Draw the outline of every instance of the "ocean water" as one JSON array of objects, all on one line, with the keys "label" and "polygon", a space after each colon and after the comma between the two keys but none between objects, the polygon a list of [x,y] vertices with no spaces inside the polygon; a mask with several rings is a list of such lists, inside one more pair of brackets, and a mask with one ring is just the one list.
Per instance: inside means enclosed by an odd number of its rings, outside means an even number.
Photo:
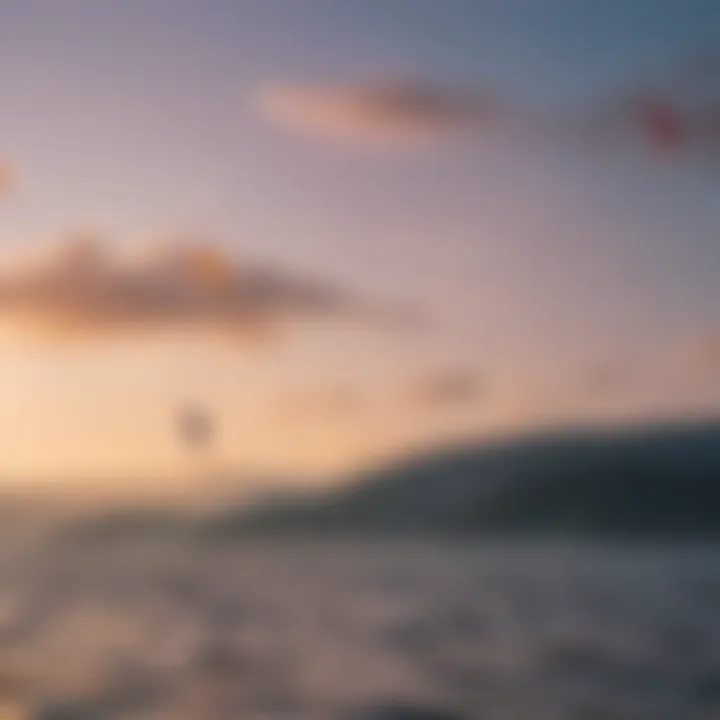
[{"label": "ocean water", "polygon": [[559,543],[315,542],[198,543],[147,539],[112,543],[43,543],[4,550],[0,563],[0,718],[419,718],[434,709],[438,717],[512,720],[720,719],[720,547],[572,546]]}]

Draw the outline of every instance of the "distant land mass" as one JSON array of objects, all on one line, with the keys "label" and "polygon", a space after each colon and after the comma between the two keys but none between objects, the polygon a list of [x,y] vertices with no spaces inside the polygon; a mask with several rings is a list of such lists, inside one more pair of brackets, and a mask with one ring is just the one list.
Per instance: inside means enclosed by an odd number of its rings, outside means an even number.
[{"label": "distant land mass", "polygon": [[255,507],[234,509],[205,523],[204,531],[212,535],[295,534],[355,533],[381,535],[437,533],[441,534],[502,535],[533,534],[628,536],[720,536],[720,420],[608,430],[599,429],[538,435],[492,445],[469,445],[429,452],[356,475],[349,483],[326,492],[276,499]]},{"label": "distant land mass", "polygon": [[494,444],[476,443],[423,452],[357,474],[330,489],[280,492],[256,504],[231,503],[228,508],[192,516],[158,507],[93,514],[73,524],[69,536],[80,541],[165,538],[232,541],[258,537],[417,536],[462,537],[514,537],[541,536],[619,538],[720,538],[720,420],[611,429],[590,429],[538,434]]}]

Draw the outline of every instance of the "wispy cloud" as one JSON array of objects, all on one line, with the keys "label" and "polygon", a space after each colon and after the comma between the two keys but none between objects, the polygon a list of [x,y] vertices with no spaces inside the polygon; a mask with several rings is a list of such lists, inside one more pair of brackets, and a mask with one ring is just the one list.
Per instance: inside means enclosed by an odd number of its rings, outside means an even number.
[{"label": "wispy cloud", "polygon": [[464,369],[450,369],[417,378],[409,389],[408,398],[412,406],[416,408],[421,407],[433,410],[448,407],[461,407],[477,401],[481,396],[484,390],[483,383],[476,372]]},{"label": "wispy cloud", "polygon": [[689,370],[696,377],[720,379],[720,331],[716,332],[711,331],[695,337],[681,346],[679,354],[681,365]]},{"label": "wispy cloud", "polygon": [[577,391],[584,395],[588,395],[598,398],[614,398],[618,395],[623,395],[638,389],[647,378],[648,374],[652,372],[652,368],[645,366],[638,366],[629,360],[619,359],[599,362],[588,368],[583,369],[579,381]]},{"label": "wispy cloud", "polygon": [[0,198],[10,194],[15,190],[17,183],[17,175],[15,167],[10,162],[6,161],[0,160]]},{"label": "wispy cloud", "polygon": [[281,412],[283,417],[292,421],[325,420],[333,422],[346,421],[357,417],[371,406],[368,389],[346,384],[341,384],[291,393],[281,398]]},{"label": "wispy cloud", "polygon": [[460,87],[427,80],[389,80],[327,84],[266,85],[252,97],[252,108],[268,121],[288,130],[365,147],[421,147],[454,137],[473,137],[502,128],[518,139],[525,137],[567,147],[571,150],[576,143],[624,155],[629,144],[663,156],[692,152],[720,160],[720,60],[711,56],[699,60],[692,58],[663,69],[646,81],[590,100],[586,106],[572,109],[549,105],[542,110],[480,87]]},{"label": "wispy cloud", "polygon": [[78,238],[70,242],[59,244],[41,260],[11,265],[0,276],[0,316],[19,319],[61,335],[95,338],[110,335],[183,329],[210,329],[246,341],[304,319],[351,319],[363,322],[395,322],[401,318],[393,312],[342,287],[273,265],[239,259],[210,243],[174,243],[158,253],[140,260],[121,256],[104,243],[92,238]]},{"label": "wispy cloud", "polygon": [[473,130],[486,124],[497,113],[494,101],[479,92],[435,85],[431,83],[401,80],[392,82],[345,84],[280,85],[267,87],[259,91],[254,99],[254,108],[267,119],[289,129],[346,142],[365,145],[409,145],[426,142]]}]

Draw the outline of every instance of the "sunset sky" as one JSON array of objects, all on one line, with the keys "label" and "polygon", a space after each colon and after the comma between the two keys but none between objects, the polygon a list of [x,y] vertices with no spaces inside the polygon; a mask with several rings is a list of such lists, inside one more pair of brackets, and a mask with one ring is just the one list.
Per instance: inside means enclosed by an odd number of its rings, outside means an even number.
[{"label": "sunset sky", "polygon": [[[185,297],[168,318],[116,287],[150,287],[153,304],[183,273],[163,255],[153,261],[110,260],[112,283],[70,297],[29,286],[11,259],[0,291],[0,475],[12,479],[177,476],[199,461],[177,444],[175,410],[189,403],[206,407],[218,418],[218,445],[208,463],[239,472],[309,475],[363,463],[397,449],[554,423],[706,415],[720,408],[720,4],[706,0],[7,0],[0,6],[1,258],[49,252],[88,232],[121,258],[197,240],[244,287],[252,278],[273,279],[258,300],[196,306]],[[635,98],[681,103],[687,127],[662,114],[637,128]],[[78,332],[30,333],[27,317],[73,322]],[[90,323],[97,291],[123,318]],[[287,286],[323,299],[305,311]],[[239,314],[261,333],[227,328]],[[17,296],[32,307],[20,314]],[[50,259],[48,278],[60,272]]]}]

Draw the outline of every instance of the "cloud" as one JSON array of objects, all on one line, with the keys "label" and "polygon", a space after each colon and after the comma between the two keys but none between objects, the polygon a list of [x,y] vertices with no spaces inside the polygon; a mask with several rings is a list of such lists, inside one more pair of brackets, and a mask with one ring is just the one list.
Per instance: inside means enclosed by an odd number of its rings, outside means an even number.
[{"label": "cloud", "polygon": [[440,372],[419,378],[414,383],[410,389],[409,396],[412,405],[435,409],[440,408],[461,407],[475,402],[480,396],[483,390],[483,385],[475,372],[461,369],[454,369]]},{"label": "cloud", "polygon": [[274,86],[263,89],[255,96],[254,108],[265,118],[285,128],[335,140],[364,145],[402,145],[426,142],[469,131],[485,126],[496,114],[495,103],[480,92],[440,86],[424,82],[397,81],[371,84],[301,85]]},{"label": "cloud", "polygon": [[579,379],[579,390],[596,397],[615,397],[619,394],[625,394],[637,389],[642,383],[650,368],[637,367],[630,362],[625,360],[612,361],[600,362],[585,370]]},{"label": "cloud", "polygon": [[169,330],[202,329],[217,331],[245,340],[275,332],[291,323],[306,319],[352,319],[364,322],[395,324],[402,317],[341,287],[272,265],[238,259],[209,243],[173,243],[158,253],[141,259],[122,256],[98,239],[88,236],[57,244],[43,255],[34,257],[31,262],[16,262],[0,274],[0,316],[22,321],[60,335],[88,337]]},{"label": "cloud", "polygon": [[720,332],[710,332],[697,336],[681,347],[679,353],[681,365],[689,370],[696,376],[705,377],[720,378]]},{"label": "cloud", "polygon": [[319,419],[335,422],[354,418],[369,406],[367,394],[358,387],[341,384],[288,395],[282,398],[282,415],[293,421]]},{"label": "cloud", "polygon": [[689,154],[717,161],[720,157],[720,56],[708,54],[663,68],[645,81],[596,98],[585,105],[573,109],[550,104],[543,108],[533,107],[479,87],[459,87],[426,80],[381,80],[377,82],[341,82],[334,84],[306,84],[270,85],[260,89],[252,100],[253,109],[267,120],[288,130],[364,147],[416,147],[458,136],[474,136],[502,129],[496,139],[534,143],[541,142],[573,152],[582,148],[625,155],[633,146],[661,157],[678,157]]},{"label": "cloud", "polygon": [[660,156],[673,157],[689,154],[715,161],[720,157],[720,57],[712,53],[683,59],[659,71],[638,87],[629,87],[615,99],[607,98],[604,104],[595,108],[595,125],[613,136],[618,150],[623,150],[622,138],[630,138]]},{"label": "cloud", "polygon": [[0,197],[4,197],[12,193],[16,187],[17,177],[15,169],[10,163],[0,160]]}]

